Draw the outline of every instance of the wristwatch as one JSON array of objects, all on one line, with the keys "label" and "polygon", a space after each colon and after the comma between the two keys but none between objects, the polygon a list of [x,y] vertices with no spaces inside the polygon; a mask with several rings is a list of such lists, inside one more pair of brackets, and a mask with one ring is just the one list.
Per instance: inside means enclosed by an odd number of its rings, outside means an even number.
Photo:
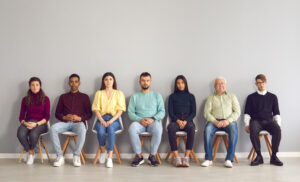
[{"label": "wristwatch", "polygon": [[40,126],[38,125],[40,124],[36,123],[36,127]]}]

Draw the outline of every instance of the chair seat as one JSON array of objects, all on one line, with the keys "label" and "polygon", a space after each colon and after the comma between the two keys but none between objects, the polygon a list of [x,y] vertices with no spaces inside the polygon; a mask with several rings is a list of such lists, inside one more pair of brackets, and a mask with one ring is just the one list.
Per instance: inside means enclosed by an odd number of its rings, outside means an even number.
[{"label": "chair seat", "polygon": [[224,131],[218,131],[214,134],[216,135],[223,136],[225,135],[229,135]]},{"label": "chair seat", "polygon": [[148,137],[153,135],[149,132],[143,132],[138,135]]},{"label": "chair seat", "polygon": [[61,134],[69,136],[76,136],[77,134],[73,132],[69,131],[68,131],[61,133]]},{"label": "chair seat", "polygon": [[270,133],[268,131],[264,130],[262,130],[262,132],[261,130],[259,134],[262,135],[268,135]]}]

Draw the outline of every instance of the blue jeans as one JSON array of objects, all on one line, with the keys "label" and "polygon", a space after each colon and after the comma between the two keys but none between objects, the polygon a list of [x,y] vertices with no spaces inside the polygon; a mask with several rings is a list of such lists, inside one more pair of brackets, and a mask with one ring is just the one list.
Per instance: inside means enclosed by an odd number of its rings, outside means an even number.
[{"label": "blue jeans", "polygon": [[141,144],[139,136],[139,134],[146,131],[151,133],[152,135],[151,143],[150,148],[150,154],[151,154],[155,156],[156,154],[161,141],[162,133],[162,125],[161,121],[154,121],[153,123],[146,127],[145,127],[138,122],[132,122],[132,123],[129,128],[129,134],[131,143],[135,154],[140,154],[142,153],[141,148]]},{"label": "blue jeans", "polygon": [[214,135],[216,131],[224,131],[228,134],[229,144],[227,150],[227,155],[225,160],[229,160],[233,162],[233,159],[237,142],[238,136],[238,131],[237,122],[233,121],[235,122],[230,123],[227,127],[223,128],[219,128],[215,126],[212,122],[207,122],[204,133],[204,140],[205,156],[205,160],[212,160],[212,143]]},{"label": "blue jeans", "polygon": [[55,152],[56,152],[57,156],[63,156],[63,154],[61,148],[60,142],[58,134],[68,131],[69,131],[73,132],[77,134],[77,141],[75,145],[74,156],[80,156],[80,154],[84,144],[86,136],[86,128],[83,122],[74,123],[72,122],[59,122],[50,127],[50,134],[51,140],[53,144]]},{"label": "blue jeans", "polygon": [[[108,136],[108,151],[112,151],[114,147],[115,143],[115,131],[120,130],[120,128],[121,128],[119,119],[117,119],[111,124],[107,127],[103,126],[98,119],[97,121],[94,128],[97,132],[98,141],[100,146],[105,146],[106,132]],[[114,116],[110,115],[103,115],[102,118],[106,121],[108,121]]]}]

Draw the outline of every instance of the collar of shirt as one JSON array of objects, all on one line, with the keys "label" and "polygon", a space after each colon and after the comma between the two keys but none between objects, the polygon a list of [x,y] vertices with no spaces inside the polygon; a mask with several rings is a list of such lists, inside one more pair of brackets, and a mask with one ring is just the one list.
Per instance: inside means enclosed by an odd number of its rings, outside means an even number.
[{"label": "collar of shirt", "polygon": [[267,91],[268,90],[261,91],[257,90],[257,93],[260,95],[266,95]]},{"label": "collar of shirt", "polygon": [[228,94],[226,90],[222,95],[218,95],[215,91],[214,95],[215,93],[215,96],[219,96],[226,95]]},{"label": "collar of shirt", "polygon": [[74,93],[71,91],[68,93],[73,96],[79,95],[80,92],[78,91]]}]

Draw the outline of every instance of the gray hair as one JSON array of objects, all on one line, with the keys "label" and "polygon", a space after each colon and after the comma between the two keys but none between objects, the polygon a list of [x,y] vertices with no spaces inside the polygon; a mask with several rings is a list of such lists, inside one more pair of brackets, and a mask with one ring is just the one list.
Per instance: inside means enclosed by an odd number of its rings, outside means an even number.
[{"label": "gray hair", "polygon": [[216,78],[215,77],[214,84],[216,84],[216,81],[220,79],[224,80],[225,84],[227,83],[226,79],[224,77],[220,76]]}]

